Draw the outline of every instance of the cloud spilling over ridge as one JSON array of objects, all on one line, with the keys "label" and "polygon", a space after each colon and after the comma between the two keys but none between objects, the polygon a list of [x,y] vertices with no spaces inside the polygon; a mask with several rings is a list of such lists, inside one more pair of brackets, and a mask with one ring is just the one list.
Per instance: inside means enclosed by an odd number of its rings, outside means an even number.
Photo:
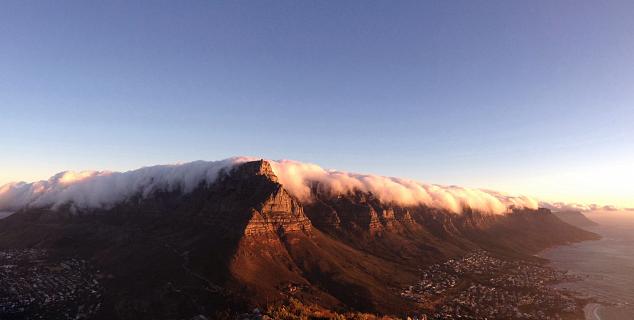
[{"label": "cloud spilling over ridge", "polygon": [[[76,172],[68,171],[57,174],[48,180],[31,183],[11,183],[0,187],[0,210],[16,210],[26,207],[58,207],[69,203],[78,208],[109,208],[133,196],[139,195],[145,198],[158,190],[190,192],[202,183],[213,183],[222,170],[229,170],[237,164],[257,159],[245,157],[237,157],[218,161],[198,161],[182,164],[153,166],[125,172],[92,171]],[[355,191],[370,192],[382,201],[408,206],[424,205],[448,210],[459,214],[466,207],[479,211],[503,215],[511,207],[536,209],[539,202],[524,196],[512,196],[488,190],[463,188],[456,186],[444,186],[420,183],[413,180],[364,174],[360,174],[324,169],[317,165],[288,160],[269,161],[280,183],[292,194],[303,201],[311,201],[311,186],[318,185],[321,192],[326,192],[333,195],[350,193]]]},{"label": "cloud spilling over ridge", "polygon": [[472,189],[455,186],[444,186],[422,183],[407,179],[365,174],[360,174],[324,169],[317,165],[288,160],[270,161],[274,172],[286,189],[301,200],[310,201],[311,195],[310,186],[317,182],[321,190],[333,194],[345,194],[357,190],[371,193],[384,202],[391,202],[408,206],[424,205],[448,210],[459,214],[466,207],[479,211],[497,214],[504,214],[510,207],[535,209],[539,206],[537,201],[531,198],[523,196],[511,196],[498,192],[479,189]]},{"label": "cloud spilling over ridge", "polygon": [[125,172],[93,171],[74,172],[68,171],[59,173],[47,180],[30,183],[19,182],[6,184],[0,188],[0,210],[16,210],[26,207],[51,207],[56,208],[65,204],[71,203],[78,208],[101,208],[106,209],[135,195],[147,196],[158,190],[190,192],[202,182],[213,182],[221,170],[230,168],[239,163],[251,160],[250,158],[230,158],[219,161],[198,161],[181,164],[152,166]]}]

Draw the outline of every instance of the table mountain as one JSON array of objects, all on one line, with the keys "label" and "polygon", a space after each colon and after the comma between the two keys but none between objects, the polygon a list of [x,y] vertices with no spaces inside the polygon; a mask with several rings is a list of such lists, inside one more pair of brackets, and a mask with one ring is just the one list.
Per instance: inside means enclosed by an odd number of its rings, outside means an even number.
[{"label": "table mountain", "polygon": [[229,170],[222,171],[213,183],[200,185],[189,193],[172,190],[157,191],[148,196],[133,196],[107,209],[76,209],[70,204],[56,208],[27,207],[0,221],[0,248],[45,248],[58,255],[78,255],[96,265],[104,276],[105,300],[101,318],[106,319],[163,319],[186,318],[182,315],[213,314],[227,310],[240,311],[291,297],[331,309],[353,309],[362,311],[397,314],[413,308],[411,302],[400,297],[398,289],[416,281],[419,267],[481,248],[500,255],[525,257],[549,246],[597,238],[594,234],[563,222],[548,210],[515,209],[504,215],[493,215],[468,209],[458,213],[421,205],[409,206],[383,202],[373,194],[359,191],[336,195],[321,192],[317,183],[313,186],[311,200],[300,201],[281,185],[267,160],[244,162]]}]

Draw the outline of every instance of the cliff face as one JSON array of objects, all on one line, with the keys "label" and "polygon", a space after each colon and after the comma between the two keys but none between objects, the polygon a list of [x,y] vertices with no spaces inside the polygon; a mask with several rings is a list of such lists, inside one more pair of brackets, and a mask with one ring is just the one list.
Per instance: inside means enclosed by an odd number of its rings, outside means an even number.
[{"label": "cliff face", "polygon": [[[304,213],[301,204],[284,189],[273,172],[269,163],[262,160],[243,164],[222,178],[211,189],[213,193],[222,195],[218,197],[212,197],[206,201],[211,202],[208,208],[209,214],[219,221],[227,218],[226,208],[231,208],[227,211],[245,211],[247,220],[243,234],[249,236],[263,235],[272,232],[279,235],[284,235],[288,233],[299,232],[310,234],[312,225]],[[238,194],[231,201],[227,201],[228,194]],[[234,230],[235,225],[229,227]]]},{"label": "cliff face", "polygon": [[548,247],[573,241],[596,239],[596,235],[561,222],[548,209],[530,210],[515,210],[505,215],[491,215],[466,209],[462,214],[455,214],[443,210],[422,206],[406,207],[391,203],[384,203],[372,195],[360,193],[334,196],[314,192],[314,201],[304,204],[307,215],[316,228],[353,247],[370,252],[382,258],[395,261],[401,264],[422,259],[429,261],[442,260],[478,248],[515,256],[520,255],[529,255]]},{"label": "cliff face", "polygon": [[245,234],[249,234],[261,227],[270,228],[274,231],[280,234],[286,234],[290,232],[301,232],[309,234],[312,226],[309,220],[304,214],[302,206],[279,184],[272,193],[256,210],[252,212],[253,215],[246,228]]},{"label": "cliff face", "polygon": [[[503,255],[523,256],[556,244],[594,238],[592,234],[561,222],[548,211],[516,211],[506,216],[492,216],[469,211],[459,215],[428,207],[407,207],[382,202],[371,194],[357,193],[333,196],[315,193],[312,201],[301,203],[280,184],[267,161],[252,161],[222,173],[213,185],[202,184],[191,193],[157,192],[148,198],[134,197],[108,210],[84,212],[52,211],[46,208],[23,210],[0,221],[0,247],[44,247],[63,254],[83,255],[111,275],[113,279],[105,284],[108,293],[104,319],[163,319],[175,312],[196,314],[231,307],[259,306],[290,296],[327,307],[352,307],[363,311],[397,313],[416,307],[393,290],[415,282],[420,264],[431,263],[481,248]],[[154,311],[149,305],[162,306]]]}]

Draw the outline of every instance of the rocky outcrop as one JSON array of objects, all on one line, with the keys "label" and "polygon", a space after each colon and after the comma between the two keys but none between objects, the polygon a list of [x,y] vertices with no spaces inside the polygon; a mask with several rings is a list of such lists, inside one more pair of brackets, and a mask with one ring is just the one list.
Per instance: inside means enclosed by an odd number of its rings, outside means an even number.
[{"label": "rocky outcrop", "polygon": [[258,160],[244,163],[238,166],[231,171],[230,174],[235,180],[248,180],[254,177],[263,177],[274,183],[278,183],[278,179],[276,175],[275,175],[269,162],[262,160]]},{"label": "rocky outcrop", "polygon": [[271,231],[281,235],[291,232],[301,232],[309,234],[311,230],[310,220],[305,216],[302,206],[279,184],[276,189],[269,196],[259,207],[251,212],[252,216],[245,228],[245,235],[254,235],[271,232]]}]

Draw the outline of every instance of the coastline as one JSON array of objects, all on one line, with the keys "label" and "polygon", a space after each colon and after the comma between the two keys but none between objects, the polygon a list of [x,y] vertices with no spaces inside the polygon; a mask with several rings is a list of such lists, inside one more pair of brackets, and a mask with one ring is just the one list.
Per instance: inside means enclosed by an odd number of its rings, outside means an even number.
[{"label": "coastline", "polygon": [[534,253],[533,256],[542,259],[547,260],[550,264],[551,260],[542,256],[549,251],[553,250],[557,248],[575,245],[586,242],[593,241],[600,241],[605,237],[597,230],[599,226],[592,226],[590,227],[577,227],[583,230],[587,231],[597,236],[596,238],[592,238],[580,240],[569,241],[565,243],[552,245],[546,247]]},{"label": "coastline", "polygon": [[[568,272],[572,270],[565,270],[558,268],[554,266],[551,259],[544,257],[545,254],[550,251],[560,247],[569,246],[584,242],[591,241],[597,241],[603,238],[603,236],[593,230],[584,229],[599,235],[599,239],[590,239],[578,241],[569,242],[569,243],[550,246],[541,250],[533,255],[534,256],[539,258],[545,260],[547,265],[551,267],[556,269]],[[601,316],[600,311],[604,306],[595,301],[591,300],[587,302],[583,308],[584,320],[602,320]],[[574,294],[580,299],[587,299],[592,297],[586,296],[582,293],[573,290]]]},{"label": "coastline", "polygon": [[555,285],[577,293],[580,300],[586,299],[583,308],[583,318],[587,320],[629,320],[634,319],[634,281],[631,276],[634,271],[634,252],[631,248],[634,240],[632,229],[633,225],[602,225],[587,229],[601,236],[601,241],[585,241],[581,243],[571,243],[566,245],[550,247],[535,255],[549,261],[548,265],[560,270],[565,270],[585,277],[581,282],[564,283]]}]

